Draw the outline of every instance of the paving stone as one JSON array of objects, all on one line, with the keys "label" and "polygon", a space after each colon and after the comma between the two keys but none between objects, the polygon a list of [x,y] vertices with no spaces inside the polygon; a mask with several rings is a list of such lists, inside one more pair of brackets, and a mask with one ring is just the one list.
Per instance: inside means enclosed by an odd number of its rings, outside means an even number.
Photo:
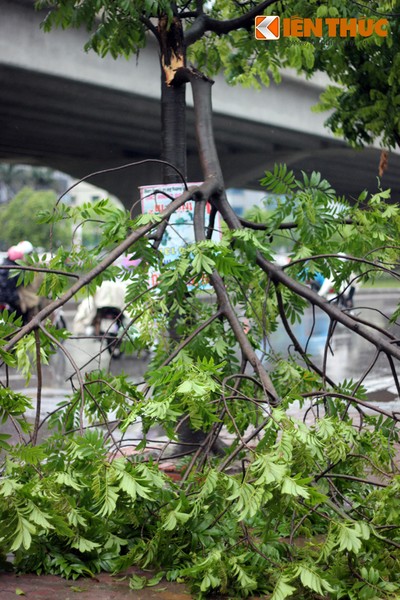
[{"label": "paving stone", "polygon": [[187,600],[193,596],[185,590],[185,585],[163,581],[156,586],[147,588],[143,590],[130,590],[129,585],[129,574],[145,575],[140,570],[132,570],[124,577],[120,575],[115,577],[103,572],[92,579],[80,579],[76,581],[66,580],[58,576],[26,574],[22,575],[10,574],[0,574],[0,600],[15,600],[19,597],[31,600],[118,600],[131,598],[137,600]]}]

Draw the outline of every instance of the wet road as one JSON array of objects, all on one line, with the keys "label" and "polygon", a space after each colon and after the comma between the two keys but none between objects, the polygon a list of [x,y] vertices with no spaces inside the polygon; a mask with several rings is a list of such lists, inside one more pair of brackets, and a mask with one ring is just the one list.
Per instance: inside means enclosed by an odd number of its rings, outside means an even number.
[{"label": "wet road", "polygon": [[[328,317],[320,311],[316,312],[314,321],[312,310],[307,310],[302,321],[293,327],[296,337],[318,365],[323,367],[326,352],[326,370],[328,375],[337,382],[351,378],[357,380],[364,375],[371,365],[375,355],[374,348],[359,336],[340,325],[335,328],[328,350],[326,344],[329,322]],[[127,357],[123,356],[118,360],[111,359],[107,351],[99,356],[99,342],[89,339],[67,340],[65,347],[75,363],[83,372],[98,368],[109,369],[114,374],[124,372],[135,382],[141,381],[149,358]],[[59,351],[51,360],[50,367],[44,369],[44,386],[42,392],[42,414],[47,415],[62,400],[71,388],[68,378],[74,371],[65,356]],[[397,391],[388,361],[384,356],[380,356],[363,382],[372,401],[383,402],[387,410],[400,410]],[[388,323],[383,314],[390,315],[396,306],[399,292],[384,293],[360,294],[356,297],[354,314],[382,328],[388,328]],[[18,373],[12,372],[10,376],[10,387],[16,390],[20,390],[35,401],[37,392],[36,387],[37,378],[33,376],[28,386]],[[269,341],[271,350],[285,354],[291,342],[281,326]],[[392,333],[400,338],[400,327],[393,324],[390,328]],[[0,369],[0,378],[4,383],[4,369]],[[27,414],[28,418],[34,418],[34,410],[31,415]],[[67,322],[71,322],[72,318],[67,318]]]},{"label": "wet road", "polygon": [[[312,356],[314,361],[319,367],[323,367],[326,359],[326,374],[337,382],[350,379],[358,380],[363,377],[363,383],[374,400],[380,399],[384,401],[394,400],[398,397],[389,362],[385,356],[381,355],[376,359],[376,353],[374,347],[367,341],[355,333],[348,330],[343,325],[337,324],[328,348],[327,341],[330,320],[321,310],[316,310],[315,321],[311,310],[307,310],[302,321],[294,326],[293,330],[302,347]],[[400,298],[400,290],[387,293],[358,294],[355,299],[354,315],[383,329],[388,330],[395,336],[400,339],[400,326],[393,324],[389,325],[387,317],[392,315]],[[291,342],[283,328],[279,328],[278,332],[271,337],[270,344],[270,349],[285,354]],[[400,365],[397,365],[398,374],[400,378]]]}]

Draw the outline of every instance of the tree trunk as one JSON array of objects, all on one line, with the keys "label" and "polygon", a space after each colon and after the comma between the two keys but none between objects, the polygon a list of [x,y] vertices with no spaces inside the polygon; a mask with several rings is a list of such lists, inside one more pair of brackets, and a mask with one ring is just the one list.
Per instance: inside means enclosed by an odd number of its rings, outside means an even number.
[{"label": "tree trunk", "polygon": [[[186,84],[175,80],[176,70],[186,65],[186,54],[181,21],[176,17],[168,27],[167,17],[161,17],[159,23],[158,29],[159,33],[161,72],[161,115],[162,149],[161,153],[162,159],[171,163],[180,170],[183,175],[187,177],[186,154],[186,102],[185,98]],[[163,183],[174,183],[177,179],[176,172],[167,166],[163,167]]]},{"label": "tree trunk", "polygon": [[[180,170],[184,177],[187,178],[186,121],[186,82],[175,80],[175,74],[178,69],[185,66],[186,61],[182,27],[180,20],[175,18],[168,28],[167,17],[162,17],[159,22],[159,33],[161,72],[161,103],[162,159],[171,163]],[[176,449],[176,453],[195,451],[207,436],[204,432],[194,432],[188,423],[188,419],[184,417],[179,423],[179,441],[183,444],[195,444],[191,446],[183,446]],[[163,166],[163,183],[176,183],[177,175],[175,171],[166,165]],[[169,334],[174,341],[179,341],[179,337],[176,331],[176,324],[175,319],[171,318],[169,324]]]}]

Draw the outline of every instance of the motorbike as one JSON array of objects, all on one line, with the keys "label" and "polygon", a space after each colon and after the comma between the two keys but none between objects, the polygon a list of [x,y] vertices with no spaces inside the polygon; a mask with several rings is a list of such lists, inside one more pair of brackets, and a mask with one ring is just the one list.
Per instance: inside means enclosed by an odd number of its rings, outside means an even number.
[{"label": "motorbike", "polygon": [[74,335],[81,336],[94,336],[101,341],[103,348],[107,348],[108,351],[113,358],[119,358],[121,355],[121,345],[125,327],[128,319],[124,312],[125,302],[126,282],[120,281],[104,281],[94,294],[83,299],[80,303],[74,317],[72,329]]},{"label": "motorbike", "polygon": [[355,286],[347,286],[338,292],[331,284],[321,294],[321,290],[318,291],[318,294],[325,298],[330,302],[337,305],[339,309],[346,310],[353,309],[354,305]]},{"label": "motorbike", "polygon": [[123,332],[125,319],[119,308],[109,306],[98,307],[92,324],[95,336],[100,337],[106,342],[108,351],[113,358],[117,359],[122,355],[121,346],[121,332]]},{"label": "motorbike", "polygon": [[59,329],[63,329],[67,330],[67,324],[64,313],[62,308],[57,308],[52,314],[50,318],[51,318],[52,322],[56,329],[61,330]]}]

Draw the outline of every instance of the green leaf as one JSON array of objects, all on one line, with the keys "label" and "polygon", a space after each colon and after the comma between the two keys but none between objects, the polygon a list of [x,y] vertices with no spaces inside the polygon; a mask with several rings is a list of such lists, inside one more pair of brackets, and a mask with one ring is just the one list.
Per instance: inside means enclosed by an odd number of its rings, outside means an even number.
[{"label": "green leaf", "polygon": [[11,438],[11,434],[0,434],[0,448],[2,448],[4,450],[9,451],[11,448],[10,444],[8,444],[6,440],[10,439]]},{"label": "green leaf", "polygon": [[156,214],[150,214],[146,213],[137,218],[136,223],[137,226],[144,226],[150,224],[154,224],[154,225],[161,222],[162,221],[162,217]]},{"label": "green leaf", "polygon": [[309,497],[309,493],[307,489],[303,486],[299,484],[296,480],[290,477],[286,476],[283,480],[282,485],[282,493],[284,493],[293,496],[299,496],[308,499]]},{"label": "green leaf", "polygon": [[273,593],[270,598],[270,600],[284,600],[288,597],[292,595],[296,590],[296,588],[286,583],[287,579],[285,581],[284,577],[280,577],[274,589]]},{"label": "green leaf", "polygon": [[287,465],[280,461],[274,456],[269,454],[265,454],[257,457],[257,459],[251,464],[251,470],[257,479],[254,485],[263,485],[282,481],[287,471]]},{"label": "green leaf", "polygon": [[203,272],[203,271],[210,274],[212,273],[215,267],[215,262],[204,254],[199,251],[198,250],[193,259],[192,264],[192,271],[199,274]]},{"label": "green leaf", "polygon": [[118,488],[107,484],[104,489],[101,497],[99,501],[100,507],[97,514],[102,517],[106,517],[110,515],[115,511],[119,495],[118,492]]},{"label": "green leaf", "polygon": [[192,382],[188,380],[180,384],[177,389],[177,393],[184,394],[190,393],[192,390]]},{"label": "green leaf", "polygon": [[72,488],[78,491],[83,487],[73,478],[73,477],[70,473],[66,472],[62,473],[58,473],[55,479],[56,482],[62,485],[64,485]]},{"label": "green leaf", "polygon": [[[283,194],[290,193],[296,186],[294,173],[288,170],[285,164],[275,165],[273,171],[268,171],[265,173],[265,177],[260,180],[261,185],[265,187],[272,192],[276,194]],[[292,52],[297,52],[299,51],[296,46],[293,46]]]},{"label": "green leaf", "polygon": [[239,485],[235,482],[231,481],[231,485],[234,489],[230,496],[226,499],[229,501],[235,501],[234,510],[238,515],[238,519],[241,520],[248,518],[254,517],[257,513],[260,507],[263,496],[263,492],[262,489],[254,487],[253,485],[245,482]]},{"label": "green leaf", "polygon": [[147,586],[150,587],[157,585],[158,585],[163,578],[165,574],[165,571],[161,571],[147,581]]},{"label": "green leaf", "polygon": [[335,528],[338,538],[339,550],[343,551],[345,550],[357,554],[361,549],[363,539],[369,540],[370,530],[367,524],[362,522],[358,522],[353,524],[337,523]]},{"label": "green leaf", "polygon": [[81,553],[90,552],[96,548],[100,548],[100,544],[87,539],[81,536],[77,536],[71,543],[71,547],[74,548],[78,549]]},{"label": "green leaf", "polygon": [[190,519],[191,515],[187,513],[180,512],[177,510],[172,510],[168,515],[161,528],[167,531],[171,531],[175,529],[178,523],[183,524],[187,522]]},{"label": "green leaf", "polygon": [[296,570],[296,574],[300,579],[304,587],[307,587],[323,597],[326,592],[332,592],[334,591],[328,581],[320,576],[317,572],[306,565],[299,565]]},{"label": "green leaf", "polygon": [[129,585],[130,589],[135,590],[140,590],[145,588],[147,584],[147,578],[144,576],[139,576],[134,574],[130,579],[129,581]]},{"label": "green leaf", "polygon": [[54,529],[54,526],[50,523],[49,519],[51,519],[51,515],[42,511],[39,507],[30,502],[27,507],[30,509],[29,516],[32,521],[37,525],[47,530]]},{"label": "green leaf", "polygon": [[16,535],[10,548],[11,551],[16,551],[22,546],[26,551],[30,548],[32,541],[32,534],[36,533],[36,529],[35,526],[19,513],[18,516],[18,522],[16,531]]}]

